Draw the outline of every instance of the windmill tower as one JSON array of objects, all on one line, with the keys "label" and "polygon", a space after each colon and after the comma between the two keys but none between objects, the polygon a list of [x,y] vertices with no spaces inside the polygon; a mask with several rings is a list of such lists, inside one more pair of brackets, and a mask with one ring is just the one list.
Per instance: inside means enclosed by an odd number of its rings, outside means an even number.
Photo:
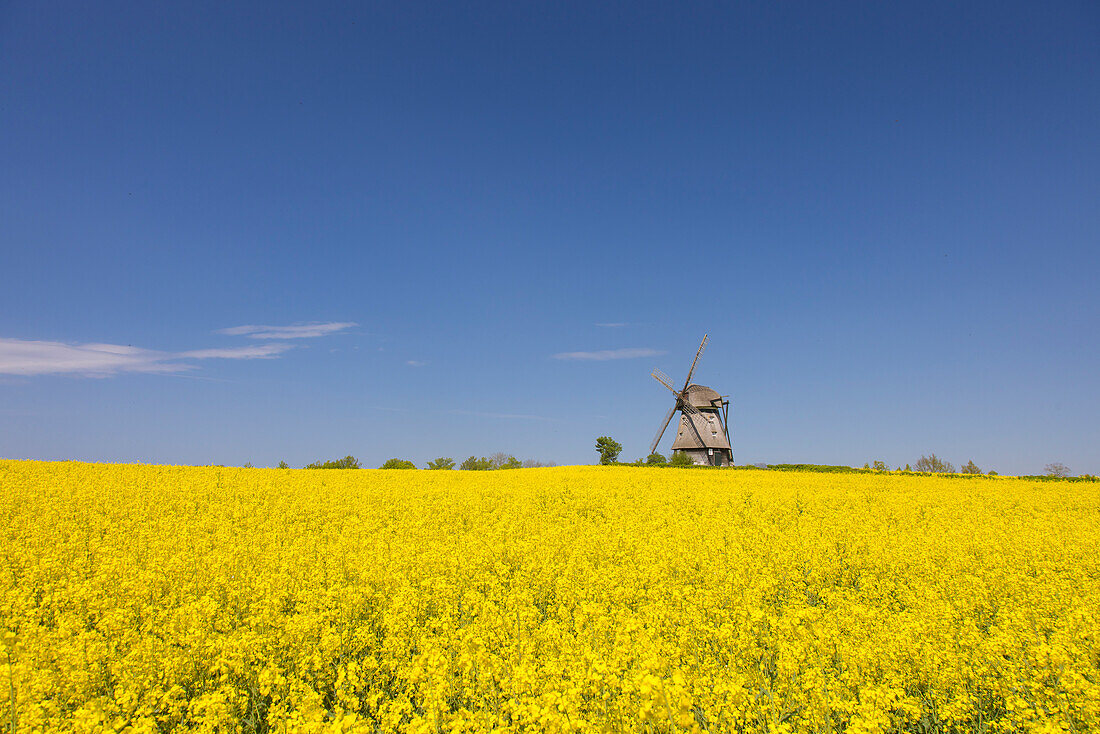
[{"label": "windmill tower", "polygon": [[672,446],[673,452],[679,451],[690,456],[696,465],[730,466],[733,462],[733,454],[729,438],[728,425],[729,400],[710,388],[690,382],[700,357],[708,342],[708,335],[704,336],[682,389],[676,391],[669,376],[659,370],[654,370],[651,375],[674,394],[675,400],[651,446],[650,454],[655,452],[674,414],[680,410],[680,419],[676,437]]}]

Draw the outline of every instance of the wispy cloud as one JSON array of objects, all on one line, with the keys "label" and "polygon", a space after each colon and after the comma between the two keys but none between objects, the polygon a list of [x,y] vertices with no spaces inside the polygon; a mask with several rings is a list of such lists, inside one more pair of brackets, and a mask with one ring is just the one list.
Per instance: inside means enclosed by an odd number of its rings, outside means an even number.
[{"label": "wispy cloud", "polygon": [[595,326],[603,328],[616,328],[625,327],[629,325],[625,322],[603,322],[599,323],[596,323]]},{"label": "wispy cloud", "polygon": [[417,360],[408,360],[405,364],[412,367],[421,367],[429,364],[425,361]]},{"label": "wispy cloud", "polygon": [[552,355],[554,359],[584,361],[601,361],[659,356],[668,353],[664,351],[647,348],[624,348],[611,350],[589,351],[565,352]]},{"label": "wispy cloud", "polygon": [[314,338],[336,333],[358,325],[354,322],[311,322],[284,326],[252,325],[245,325],[220,329],[217,333],[229,335],[246,336],[253,339],[285,339]]},{"label": "wispy cloud", "polygon": [[106,377],[122,373],[175,373],[198,368],[192,361],[208,359],[246,359],[271,358],[293,347],[287,344],[273,344],[236,348],[204,349],[181,352],[165,352],[124,345],[96,343],[70,344],[59,342],[0,338],[0,374],[27,376],[54,374],[65,374],[88,377]]},{"label": "wispy cloud", "polygon": [[294,348],[292,344],[270,343],[269,344],[239,347],[217,348],[194,350],[178,353],[177,357],[193,359],[245,359],[270,358]]}]

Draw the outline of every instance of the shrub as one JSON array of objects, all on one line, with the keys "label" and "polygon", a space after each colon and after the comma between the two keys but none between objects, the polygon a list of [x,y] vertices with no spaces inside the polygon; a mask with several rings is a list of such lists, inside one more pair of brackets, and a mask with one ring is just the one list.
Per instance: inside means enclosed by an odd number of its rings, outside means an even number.
[{"label": "shrub", "polygon": [[485,457],[478,458],[474,456],[471,456],[464,460],[458,469],[463,470],[480,470],[478,471],[491,470],[494,468],[492,460]]},{"label": "shrub", "polygon": [[646,465],[664,465],[668,463],[667,458],[659,452],[654,452],[647,457],[645,461]]},{"label": "shrub", "polygon": [[415,469],[417,468],[413,462],[396,458],[391,458],[378,468],[383,469]]},{"label": "shrub", "polygon": [[669,462],[669,466],[676,467],[685,467],[694,466],[694,462],[690,456],[685,452],[681,451],[677,451],[672,454],[671,460]]},{"label": "shrub", "polygon": [[983,474],[982,470],[971,460],[960,469],[960,473],[969,474]]},{"label": "shrub", "polygon": [[360,469],[362,464],[354,457],[350,455],[340,459],[322,462],[319,461],[306,465],[306,469]]},{"label": "shrub", "polygon": [[492,469],[513,469],[522,467],[522,463],[514,456],[502,452],[498,452],[489,457],[492,464]]},{"label": "shrub", "polygon": [[441,457],[427,463],[426,468],[429,470],[453,470],[455,466],[455,461],[449,457]]}]

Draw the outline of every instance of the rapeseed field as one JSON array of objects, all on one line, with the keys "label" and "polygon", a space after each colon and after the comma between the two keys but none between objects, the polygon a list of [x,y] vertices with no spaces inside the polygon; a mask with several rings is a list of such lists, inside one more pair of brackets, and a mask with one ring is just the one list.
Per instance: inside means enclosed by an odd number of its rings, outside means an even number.
[{"label": "rapeseed field", "polygon": [[0,461],[0,631],[0,727],[11,731],[394,732],[1083,732],[1100,728],[1100,497],[1096,484],[895,475],[587,467],[478,472],[276,470]]}]

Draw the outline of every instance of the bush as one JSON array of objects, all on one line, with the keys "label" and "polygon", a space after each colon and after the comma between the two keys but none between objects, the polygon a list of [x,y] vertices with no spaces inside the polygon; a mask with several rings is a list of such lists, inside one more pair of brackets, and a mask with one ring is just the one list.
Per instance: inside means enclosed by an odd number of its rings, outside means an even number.
[{"label": "bush", "polygon": [[323,462],[319,461],[306,465],[306,469],[360,469],[362,464],[354,457],[349,455],[341,459]]},{"label": "bush", "polygon": [[982,470],[971,460],[960,469],[960,473],[967,474],[983,474]]},{"label": "bush", "polygon": [[288,469],[290,468],[288,464],[284,461],[280,461],[277,466],[276,468],[283,469]]},{"label": "bush", "polygon": [[871,468],[876,471],[888,471],[888,467],[883,461],[879,460],[875,460],[873,463]]},{"label": "bush", "polygon": [[383,469],[415,469],[417,468],[413,462],[396,458],[391,458],[378,468]]},{"label": "bush", "polygon": [[429,470],[453,470],[455,466],[455,461],[449,457],[441,457],[427,463],[426,468]]},{"label": "bush", "polygon": [[522,467],[522,463],[514,456],[502,452],[498,452],[489,457],[493,469],[513,469]]},{"label": "bush", "polygon": [[667,458],[659,452],[654,452],[647,457],[645,461],[646,465],[664,465],[668,463]]},{"label": "bush", "polygon": [[669,462],[669,466],[676,467],[687,467],[694,466],[694,462],[690,456],[685,452],[681,451],[673,452],[671,460]]},{"label": "bush", "polygon": [[480,470],[478,471],[491,470],[494,468],[492,460],[485,457],[478,458],[474,456],[471,456],[464,460],[458,469],[463,470]]}]

